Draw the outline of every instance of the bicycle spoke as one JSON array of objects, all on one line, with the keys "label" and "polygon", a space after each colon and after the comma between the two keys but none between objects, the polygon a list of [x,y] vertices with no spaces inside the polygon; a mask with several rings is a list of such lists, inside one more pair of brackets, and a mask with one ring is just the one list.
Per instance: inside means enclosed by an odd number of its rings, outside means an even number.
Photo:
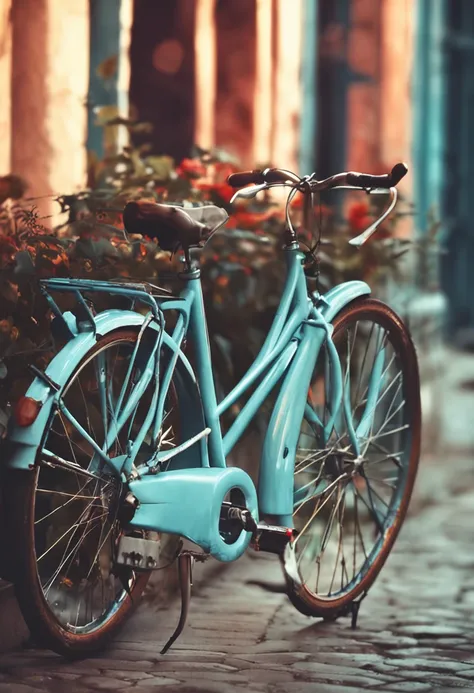
[{"label": "bicycle spoke", "polygon": [[383,534],[384,529],[379,517],[378,512],[372,500],[370,493],[368,493],[369,497],[369,501],[366,500],[355,483],[352,482],[360,500],[362,501],[372,517],[380,533]]},{"label": "bicycle spoke", "polygon": [[354,397],[355,401],[358,401],[360,392],[360,388],[364,371],[370,343],[372,338],[373,332],[375,328],[375,323],[373,323],[371,329],[366,345],[363,359],[362,360],[362,364],[360,370],[358,383],[356,388]]},{"label": "bicycle spoke", "polygon": [[338,525],[338,542],[336,558],[334,564],[334,568],[328,592],[329,596],[332,592],[333,586],[337,571],[341,549],[343,553],[342,545],[343,537],[343,522],[345,506],[345,493],[341,493],[336,506],[336,510],[335,514],[339,514]]},{"label": "bicycle spoke", "polygon": [[[385,540],[385,528],[392,523],[404,477],[406,446],[401,434],[410,427],[407,416],[404,375],[398,352],[392,342],[390,330],[374,321],[357,320],[340,330],[335,342],[341,365],[342,389],[345,416],[335,418],[333,430],[324,445],[319,444],[321,433],[316,417],[305,419],[295,463],[295,525],[299,531],[294,544],[298,568],[305,584],[315,586],[309,590],[330,599],[352,589],[373,564],[373,559]],[[324,350],[324,363],[318,360],[318,370],[324,374],[325,384],[318,383],[317,388],[324,390],[324,401],[321,405],[321,422],[325,427],[331,419],[331,396],[332,380],[327,348]],[[356,429],[365,416],[365,435],[360,440],[359,456],[354,453],[355,441],[349,436],[350,424]],[[308,401],[316,411],[317,394],[316,386],[311,386]]]},{"label": "bicycle spoke", "polygon": [[[143,428],[142,423],[153,408],[153,390],[157,381],[147,376],[143,379],[140,369],[152,353],[147,346],[138,351],[136,341],[114,342],[96,353],[77,373],[70,385],[61,393],[59,409],[46,439],[37,492],[38,504],[34,522],[38,538],[37,560],[44,597],[62,625],[74,633],[97,629],[136,582],[137,577],[131,568],[121,567],[120,571],[114,572],[116,544],[121,531],[118,517],[121,482],[110,469],[116,457],[122,458],[139,436],[137,465],[147,464],[153,453],[149,431]],[[169,402],[175,390],[166,396],[158,449],[171,450],[182,443],[176,436],[176,423]],[[115,463],[118,469],[123,463],[121,458]]]},{"label": "bicycle spoke", "polygon": [[49,494],[60,495],[64,497],[69,497],[69,500],[64,503],[63,505],[59,506],[39,520],[35,520],[35,525],[49,518],[54,514],[63,509],[68,505],[75,500],[89,500],[93,501],[99,498],[95,496],[88,496],[80,495],[82,491],[89,482],[90,481],[86,481],[79,491],[75,494],[68,493],[59,491],[54,489],[45,489],[37,488],[37,493],[45,493]]}]

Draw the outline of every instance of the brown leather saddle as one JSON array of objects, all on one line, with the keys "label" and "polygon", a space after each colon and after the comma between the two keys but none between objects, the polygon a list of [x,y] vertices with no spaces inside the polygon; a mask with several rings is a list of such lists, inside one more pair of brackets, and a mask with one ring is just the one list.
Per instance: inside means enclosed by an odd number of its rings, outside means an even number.
[{"label": "brown leather saddle", "polygon": [[210,205],[199,207],[183,207],[172,205],[160,204],[147,200],[140,200],[128,202],[123,211],[123,220],[125,228],[128,233],[145,235],[151,238],[156,238],[161,248],[168,251],[175,252],[180,248],[186,249],[202,245],[209,239],[211,235],[227,221],[228,215],[225,210],[214,205]]}]

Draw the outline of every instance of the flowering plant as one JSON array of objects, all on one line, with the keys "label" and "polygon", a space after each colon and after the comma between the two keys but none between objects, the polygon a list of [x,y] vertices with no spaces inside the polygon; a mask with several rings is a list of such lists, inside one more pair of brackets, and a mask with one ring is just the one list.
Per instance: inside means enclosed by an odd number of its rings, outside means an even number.
[{"label": "flowering plant", "polygon": [[[169,281],[170,270],[180,269],[180,256],[163,252],[154,239],[126,234],[123,229],[122,210],[127,200],[145,198],[184,205],[217,204],[232,213],[224,233],[216,234],[201,253],[202,276],[210,336],[217,370],[217,379],[224,390],[228,389],[250,364],[270,324],[279,300],[285,274],[280,248],[285,216],[283,206],[267,196],[262,200],[240,202],[231,209],[230,200],[234,191],[226,182],[228,175],[238,168],[223,152],[196,152],[176,165],[169,156],[151,156],[146,145],[137,148],[127,147],[117,155],[96,163],[89,172],[91,187],[76,194],[64,194],[55,198],[63,217],[61,224],[48,228],[29,198],[25,197],[25,183],[15,176],[0,178],[0,400],[0,436],[5,427],[9,407],[25,390],[31,378],[26,367],[29,362],[43,369],[55,351],[50,329],[51,315],[47,303],[39,291],[37,279],[54,276],[105,279],[126,277],[164,283]],[[377,276],[396,270],[400,250],[392,240],[396,219],[383,227],[376,238],[357,252],[346,241],[365,227],[376,209],[359,201],[348,208],[347,221],[342,223],[330,207],[318,207],[320,231],[329,244],[319,247],[317,263],[310,251],[308,273],[325,289],[340,281],[356,278],[377,280]],[[304,247],[313,248],[315,239],[302,229],[302,195],[297,195],[292,206],[292,216]],[[100,295],[94,298],[99,310],[119,299]],[[55,298],[62,309],[73,309],[70,295],[59,295]]]}]

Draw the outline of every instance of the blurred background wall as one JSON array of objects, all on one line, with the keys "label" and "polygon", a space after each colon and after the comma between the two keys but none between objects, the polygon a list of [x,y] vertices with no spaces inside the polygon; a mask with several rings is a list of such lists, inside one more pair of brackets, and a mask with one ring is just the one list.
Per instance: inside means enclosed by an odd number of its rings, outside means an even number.
[{"label": "blurred background wall", "polygon": [[27,178],[32,196],[77,189],[87,181],[87,162],[123,145],[112,127],[104,131],[99,124],[117,115],[150,121],[154,125],[153,150],[180,159],[188,155],[192,145],[223,148],[238,157],[245,168],[271,163],[306,173],[316,170],[322,177],[346,168],[381,173],[402,159],[411,167],[402,192],[414,199],[417,213],[406,231],[422,239],[436,216],[441,220],[446,255],[432,260],[429,268],[412,268],[413,281],[404,302],[410,306],[414,321],[437,330],[446,316],[449,338],[467,343],[474,328],[474,273],[470,271],[474,242],[469,203],[473,164],[474,137],[471,125],[474,103],[474,5],[470,0],[155,0],[0,0],[0,171],[17,173]]}]

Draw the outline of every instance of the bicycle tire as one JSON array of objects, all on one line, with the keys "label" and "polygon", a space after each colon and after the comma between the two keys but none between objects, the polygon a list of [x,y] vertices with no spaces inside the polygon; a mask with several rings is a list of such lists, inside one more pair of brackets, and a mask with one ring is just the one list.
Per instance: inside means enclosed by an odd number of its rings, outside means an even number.
[{"label": "bicycle tire", "polygon": [[[44,469],[37,466],[33,471],[10,470],[5,475],[5,497],[7,506],[9,555],[12,567],[15,591],[21,611],[34,639],[39,645],[47,647],[66,657],[77,658],[102,650],[117,633],[138,603],[150,576],[150,572],[133,571],[133,580],[130,576],[128,587],[124,584],[116,605],[111,606],[109,616],[89,633],[80,632],[61,622],[45,595],[38,568],[38,535],[35,539],[35,526],[38,522],[35,513],[40,505],[38,481]],[[71,388],[82,372],[87,372],[87,367],[97,354],[117,345],[127,345],[132,349],[137,340],[138,330],[123,328],[101,338],[93,348],[86,353],[61,391],[61,396]],[[45,429],[44,441],[48,439],[52,424],[48,424],[49,428]],[[102,546],[95,558],[100,562]],[[68,556],[64,560],[69,569]],[[116,514],[113,521],[117,521]]]},{"label": "bicycle tire", "polygon": [[[393,515],[393,520],[384,530],[384,535],[380,537],[378,549],[370,557],[370,561],[364,559],[365,570],[353,582],[353,587],[344,591],[340,590],[323,596],[303,582],[299,567],[296,576],[294,572],[296,549],[292,550],[292,569],[282,556],[282,564],[285,577],[288,597],[297,610],[306,615],[332,620],[349,613],[354,602],[365,595],[376,579],[389,555],[406,516],[416,477],[420,453],[421,419],[420,388],[416,352],[407,328],[397,314],[385,304],[371,298],[357,299],[343,309],[334,319],[333,341],[337,343],[339,336],[353,324],[359,321],[366,321],[381,325],[389,336],[390,341],[398,355],[403,375],[403,399],[406,403],[406,413],[410,422],[408,438],[409,445],[400,497],[390,511]],[[353,496],[357,497],[356,482],[353,482]],[[322,562],[318,562],[317,571],[319,578]],[[368,477],[363,481],[369,489]],[[344,565],[341,571],[344,578]],[[323,549],[323,541],[319,545]]]}]

